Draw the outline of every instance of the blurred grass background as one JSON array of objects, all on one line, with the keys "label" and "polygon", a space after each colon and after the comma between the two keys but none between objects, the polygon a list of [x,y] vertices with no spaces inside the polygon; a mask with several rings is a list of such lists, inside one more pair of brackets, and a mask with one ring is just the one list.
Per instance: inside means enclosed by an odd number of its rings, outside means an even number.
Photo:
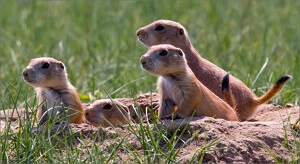
[{"label": "blurred grass background", "polygon": [[[98,98],[107,96],[106,92],[113,97],[134,97],[141,93],[155,91],[156,77],[148,74],[140,68],[139,59],[147,50],[143,45],[138,42],[135,33],[137,29],[148,24],[157,19],[168,19],[180,22],[187,28],[193,44],[201,55],[240,79],[250,87],[259,96],[263,94],[281,75],[289,73],[294,77],[283,90],[272,102],[283,105],[288,102],[299,105],[300,91],[300,65],[300,11],[300,1],[195,1],[175,1],[171,0],[155,1],[135,1],[131,0],[119,1],[102,1],[0,1],[0,84],[1,108],[4,109],[24,106],[25,99],[33,102],[35,96],[33,88],[23,82],[21,75],[22,69],[27,65],[31,58],[46,56],[52,57],[65,62],[71,83],[78,89],[79,94],[94,95]],[[259,76],[259,72],[268,58],[268,64]]]}]

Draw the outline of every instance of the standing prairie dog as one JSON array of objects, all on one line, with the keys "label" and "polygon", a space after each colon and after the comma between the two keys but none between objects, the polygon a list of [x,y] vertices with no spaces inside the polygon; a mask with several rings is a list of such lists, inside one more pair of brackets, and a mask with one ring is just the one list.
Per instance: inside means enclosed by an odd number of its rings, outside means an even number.
[{"label": "standing prairie dog", "polygon": [[89,106],[86,108],[85,112],[85,116],[88,122],[94,126],[97,127],[101,126],[104,127],[109,127],[110,125],[115,126],[119,125],[128,124],[130,121],[130,115],[129,111],[126,106],[119,102],[115,100],[105,99],[101,99],[103,100],[98,100],[94,102]]},{"label": "standing prairie dog", "polygon": [[232,121],[239,121],[238,117],[235,110],[206,87],[196,78],[194,74],[188,66],[184,54],[182,50],[171,45],[165,44],[150,47],[147,53],[141,57],[140,61],[143,68],[148,72],[155,75],[159,75],[157,87],[160,95],[160,105],[158,114],[160,119],[172,114],[177,114],[189,117],[193,115],[196,116],[208,116],[217,118],[221,118]]},{"label": "standing prairie dog", "polygon": [[234,97],[228,97],[228,95],[222,93],[221,82],[226,73],[224,70],[215,65],[209,61],[201,57],[200,55],[195,49],[191,43],[186,29],[180,24],[176,22],[168,20],[158,20],[146,26],[141,28],[136,32],[139,40],[147,47],[160,44],[170,44],[183,50],[186,56],[186,59],[189,66],[194,73],[198,80],[219,97],[226,100],[226,102],[231,101],[230,99],[234,98],[237,106],[236,107],[240,120],[247,120],[253,113],[258,106],[268,101],[278,93],[284,85],[286,81],[292,77],[287,75],[281,77],[277,81],[262,97],[258,97],[241,81],[233,76],[230,76],[230,84],[233,96]]},{"label": "standing prairie dog", "polygon": [[67,115],[69,123],[74,123],[79,124],[84,122],[84,114],[83,116],[84,109],[75,89],[68,79],[67,74],[65,67],[63,63],[55,59],[46,57],[32,59],[27,67],[23,69],[22,73],[25,81],[35,88],[39,102],[42,106],[40,108],[37,113],[37,119],[41,125],[45,123],[51,116],[55,117],[59,114],[62,114],[64,109],[67,109]]}]

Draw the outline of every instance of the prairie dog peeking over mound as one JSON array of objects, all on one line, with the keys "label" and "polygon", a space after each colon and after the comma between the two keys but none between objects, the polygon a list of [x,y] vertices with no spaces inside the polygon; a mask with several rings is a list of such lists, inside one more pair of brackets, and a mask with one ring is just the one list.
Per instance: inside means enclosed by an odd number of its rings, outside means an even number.
[{"label": "prairie dog peeking over mound", "polygon": [[103,127],[116,126],[120,124],[120,125],[127,124],[130,122],[130,115],[129,111],[126,106],[119,102],[115,100],[107,99],[103,99],[101,100],[97,100],[87,107],[85,111],[85,116],[88,122],[92,124],[93,126],[97,127],[101,126]]},{"label": "prairie dog peeking over mound", "polygon": [[84,109],[75,89],[68,79],[66,69],[63,63],[53,58],[45,57],[37,58],[31,60],[28,66],[24,68],[22,72],[24,80],[29,84],[34,87],[37,93],[38,101],[39,104],[42,104],[40,108],[37,113],[37,117],[39,124],[43,124],[52,117],[54,118],[58,115],[63,114],[64,110],[67,109],[67,115],[69,123],[74,123],[79,124],[84,122]]},{"label": "prairie dog peeking over mound", "polygon": [[[141,43],[148,47],[155,45],[164,44],[170,44],[183,50],[186,56],[187,63],[199,81],[215,94],[222,99],[229,101],[230,97],[222,92],[221,84],[223,77],[228,73],[209,61],[201,57],[197,50],[193,46],[191,42],[186,29],[180,23],[168,20],[157,20],[144,27],[140,28],[136,33]],[[230,75],[230,84],[233,96],[235,100],[236,104],[236,108],[238,113],[241,120],[246,120],[253,114],[255,110],[258,106],[267,102],[277,94],[288,80],[292,77],[288,75],[281,76],[272,87],[262,96],[258,97],[241,81],[233,76]]]},{"label": "prairie dog peeking over mound", "polygon": [[140,61],[143,68],[148,72],[155,75],[159,75],[157,87],[160,95],[160,105],[158,114],[160,119],[172,114],[179,114],[188,117],[192,116],[194,112],[194,116],[207,116],[234,121],[239,121],[238,117],[234,109],[208,89],[199,81],[197,79],[194,74],[188,66],[185,57],[185,55],[182,50],[171,45],[164,44],[166,45],[159,45],[150,47],[147,53],[141,57]]}]

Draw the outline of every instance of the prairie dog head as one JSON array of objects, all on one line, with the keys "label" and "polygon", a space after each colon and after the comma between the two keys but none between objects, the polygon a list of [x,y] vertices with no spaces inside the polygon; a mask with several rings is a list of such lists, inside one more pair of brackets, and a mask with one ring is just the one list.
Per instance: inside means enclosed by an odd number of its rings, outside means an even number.
[{"label": "prairie dog head", "polygon": [[65,67],[63,63],[53,58],[43,57],[39,58],[35,58],[30,61],[28,66],[24,68],[22,72],[23,78],[26,82],[35,87],[53,88],[57,88],[68,85],[67,84],[67,75]]},{"label": "prairie dog head", "polygon": [[127,107],[121,103],[115,100],[105,99],[101,99],[103,100],[98,100],[94,102],[89,106],[86,108],[85,112],[85,116],[88,122],[92,124],[93,126],[97,127],[101,126],[103,127],[107,127],[112,126],[110,125],[116,126],[119,124],[127,124],[130,119],[130,115],[129,111]]},{"label": "prairie dog head", "polygon": [[144,70],[155,75],[159,75],[163,76],[173,74],[181,73],[186,71],[187,63],[185,57],[185,56],[182,50],[171,45],[165,44],[161,44],[163,45],[158,45],[150,47],[148,50],[148,52],[141,57],[140,60],[141,65]]},{"label": "prairie dog head", "polygon": [[185,28],[179,23],[174,21],[166,20],[157,20],[150,24],[137,30],[136,34],[137,34],[139,41],[143,43],[145,46],[149,47],[154,45],[163,44],[169,44],[173,45],[177,47],[181,47],[185,45],[190,45],[188,34]]}]

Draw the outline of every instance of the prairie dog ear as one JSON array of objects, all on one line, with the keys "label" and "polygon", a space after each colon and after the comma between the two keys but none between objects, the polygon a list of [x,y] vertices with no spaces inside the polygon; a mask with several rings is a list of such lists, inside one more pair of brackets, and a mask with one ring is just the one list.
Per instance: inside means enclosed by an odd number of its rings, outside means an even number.
[{"label": "prairie dog ear", "polygon": [[64,64],[61,62],[60,61],[59,65],[62,70],[65,68]]},{"label": "prairie dog ear", "polygon": [[128,107],[123,104],[121,105],[122,109],[122,111],[125,115],[126,114],[130,115],[130,111]]},{"label": "prairie dog ear", "polygon": [[180,28],[178,32],[178,35],[184,35],[185,33],[183,28]]},{"label": "prairie dog ear", "polygon": [[179,55],[182,56],[183,56],[184,53],[183,52],[181,49],[177,49]]}]

